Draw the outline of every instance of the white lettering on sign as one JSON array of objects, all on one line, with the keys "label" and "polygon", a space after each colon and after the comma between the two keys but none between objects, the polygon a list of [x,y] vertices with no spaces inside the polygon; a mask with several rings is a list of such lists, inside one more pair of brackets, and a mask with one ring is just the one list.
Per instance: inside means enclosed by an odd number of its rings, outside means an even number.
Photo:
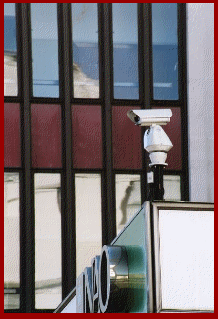
[{"label": "white lettering on sign", "polygon": [[[126,304],[126,297],[127,297],[129,280],[127,253],[125,247],[119,246],[104,246],[100,256],[96,256],[92,261],[91,267],[87,267],[82,274],[78,277],[76,286],[77,294],[77,313],[97,313],[118,312],[122,312]],[[125,300],[123,303],[122,298]]]}]

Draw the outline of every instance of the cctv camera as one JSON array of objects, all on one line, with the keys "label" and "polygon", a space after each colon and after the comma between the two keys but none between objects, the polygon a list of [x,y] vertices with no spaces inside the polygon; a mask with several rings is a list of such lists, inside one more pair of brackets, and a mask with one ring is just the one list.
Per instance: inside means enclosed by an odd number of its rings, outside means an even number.
[{"label": "cctv camera", "polygon": [[166,166],[167,164],[165,162],[167,157],[167,153],[173,146],[169,138],[160,125],[153,125],[147,130],[146,131],[144,137],[144,146],[145,150],[149,153],[150,161],[151,159],[151,164],[149,164],[149,166],[160,165],[162,165]]},{"label": "cctv camera", "polygon": [[146,130],[144,137],[144,147],[149,154],[151,162],[150,166],[161,165],[167,166],[165,162],[167,157],[167,153],[173,146],[169,138],[161,127],[160,125],[165,125],[169,122],[173,112],[169,109],[148,109],[146,110],[132,110],[127,113],[128,117],[137,125],[142,126],[150,126],[150,128]]},{"label": "cctv camera", "polygon": [[169,109],[148,109],[144,110],[132,110],[127,113],[128,117],[137,125],[142,126],[150,126],[155,124],[162,125],[166,125],[169,121],[170,123],[170,118],[172,115],[172,111]]}]

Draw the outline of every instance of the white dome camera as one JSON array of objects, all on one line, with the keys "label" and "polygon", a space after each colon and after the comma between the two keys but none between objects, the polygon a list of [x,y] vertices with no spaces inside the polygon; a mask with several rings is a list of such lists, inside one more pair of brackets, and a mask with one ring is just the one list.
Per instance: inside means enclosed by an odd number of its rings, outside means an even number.
[{"label": "white dome camera", "polygon": [[148,151],[151,162],[150,166],[161,165],[166,166],[167,164],[165,162],[167,157],[167,153],[173,146],[169,138],[160,125],[165,125],[169,122],[173,112],[169,109],[149,109],[145,110],[132,110],[127,113],[128,117],[137,125],[142,126],[151,126],[145,133],[144,138],[144,148]]}]

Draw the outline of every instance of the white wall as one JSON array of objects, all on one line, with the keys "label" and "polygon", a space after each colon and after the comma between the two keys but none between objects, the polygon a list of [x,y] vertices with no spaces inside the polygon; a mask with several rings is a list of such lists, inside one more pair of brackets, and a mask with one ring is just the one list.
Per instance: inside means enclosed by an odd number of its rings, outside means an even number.
[{"label": "white wall", "polygon": [[214,3],[189,3],[187,6],[187,49],[188,71],[188,114],[189,154],[190,192],[190,201],[197,201],[214,202]]}]

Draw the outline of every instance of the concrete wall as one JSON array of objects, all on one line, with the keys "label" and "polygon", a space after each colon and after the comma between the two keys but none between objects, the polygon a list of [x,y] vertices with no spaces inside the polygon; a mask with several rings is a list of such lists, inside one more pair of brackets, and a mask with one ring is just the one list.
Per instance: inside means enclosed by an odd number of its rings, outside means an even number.
[{"label": "concrete wall", "polygon": [[189,162],[190,184],[190,201],[210,202],[214,202],[214,3],[189,3],[187,6],[187,49],[188,71],[188,123],[189,145]]}]

